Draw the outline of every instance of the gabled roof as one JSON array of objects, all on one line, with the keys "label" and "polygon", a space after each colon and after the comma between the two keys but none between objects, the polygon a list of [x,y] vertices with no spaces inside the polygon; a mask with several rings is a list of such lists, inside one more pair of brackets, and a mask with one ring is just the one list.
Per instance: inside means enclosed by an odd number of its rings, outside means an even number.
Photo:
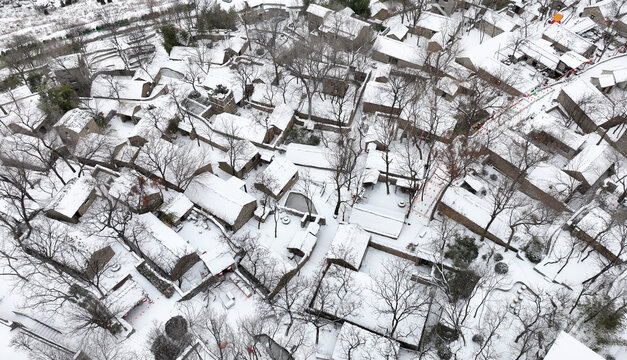
[{"label": "gabled roof", "polygon": [[57,193],[55,195],[45,208],[46,212],[52,210],[69,218],[72,218],[87,199],[95,187],[95,179],[89,175],[85,175],[78,178],[73,178]]},{"label": "gabled roof", "polygon": [[240,215],[244,207],[251,203],[255,203],[255,198],[249,194],[228,184],[228,183],[212,173],[204,173],[194,178],[186,190],[185,195],[195,204],[199,206],[228,224],[232,226]]}]

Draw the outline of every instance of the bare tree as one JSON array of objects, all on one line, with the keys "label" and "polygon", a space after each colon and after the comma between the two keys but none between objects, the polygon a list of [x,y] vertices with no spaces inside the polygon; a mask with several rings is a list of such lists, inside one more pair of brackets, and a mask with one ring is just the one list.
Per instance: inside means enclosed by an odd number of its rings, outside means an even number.
[{"label": "bare tree", "polygon": [[313,97],[322,90],[323,83],[335,66],[336,61],[333,55],[329,57],[325,49],[325,44],[322,39],[312,36],[300,37],[296,41],[293,41],[291,48],[282,55],[281,59],[281,63],[299,82],[302,86],[306,95],[308,105],[307,110],[308,118],[311,119],[313,108]]},{"label": "bare tree", "polygon": [[334,147],[328,154],[327,159],[331,168],[331,176],[335,189],[337,198],[334,213],[337,216],[342,202],[342,189],[349,184],[353,176],[357,163],[357,159],[359,152],[357,144],[351,139],[344,134],[340,133]]},{"label": "bare tree", "polygon": [[548,208],[540,203],[532,200],[524,196],[519,196],[512,200],[512,208],[516,210],[510,212],[509,217],[510,234],[507,241],[506,252],[508,251],[512,240],[518,227],[522,226],[526,228],[533,226],[538,226],[550,224],[555,220],[556,214],[553,210]]},{"label": "bare tree", "polygon": [[[422,315],[428,306],[430,298],[429,293],[424,287],[413,279],[414,271],[413,263],[403,259],[397,258],[383,264],[381,273],[373,276],[373,284],[372,291],[377,299],[375,307],[378,313],[388,319],[386,326],[387,335],[392,338],[396,336],[420,336],[412,327],[413,321],[410,320],[413,316]],[[396,333],[400,330],[401,334]]]},{"label": "bare tree", "polygon": [[28,84],[28,73],[37,67],[37,60],[42,48],[42,43],[32,35],[28,35],[14,35],[11,39],[8,45],[9,51],[0,58],[2,64],[21,77],[24,84]]},{"label": "bare tree", "polygon": [[253,62],[249,59],[243,58],[238,58],[236,63],[232,67],[242,88],[242,91],[247,102],[249,100],[252,94],[254,89],[253,81],[257,79],[259,70],[258,66]]},{"label": "bare tree", "polygon": [[[457,181],[465,177],[474,165],[480,162],[482,155],[481,145],[472,139],[462,135],[458,140],[445,145],[444,149],[438,154],[439,165],[445,175],[443,179],[444,185],[437,197],[434,205],[434,209],[438,206],[448,189]],[[434,220],[435,210],[431,215],[430,220]],[[434,177],[441,176],[436,172],[434,172]]]}]

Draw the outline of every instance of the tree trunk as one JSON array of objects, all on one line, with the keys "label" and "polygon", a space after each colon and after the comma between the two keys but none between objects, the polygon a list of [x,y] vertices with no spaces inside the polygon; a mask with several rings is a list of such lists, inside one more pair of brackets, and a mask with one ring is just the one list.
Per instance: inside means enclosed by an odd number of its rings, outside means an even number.
[{"label": "tree trunk", "polygon": [[431,214],[429,220],[430,221],[434,220],[435,215],[437,207],[440,203],[444,195],[449,188],[452,184],[452,180],[450,180],[438,195],[434,204],[432,213]]},{"label": "tree trunk", "polygon": [[339,213],[339,210],[341,202],[341,189],[339,186],[337,189],[337,202],[335,207],[334,214],[336,217]]},{"label": "tree trunk", "polygon": [[386,190],[388,196],[390,194],[389,183],[389,167],[390,163],[389,158],[389,147],[388,150],[386,153],[385,161],[386,163],[386,178],[385,176]]},{"label": "tree trunk", "polygon": [[514,236],[515,231],[515,227],[514,226],[510,226],[510,234],[508,238],[507,245],[505,249],[505,253],[506,252],[509,250],[511,242]]},{"label": "tree trunk", "polygon": [[493,215],[492,215],[490,220],[484,229],[481,236],[480,241],[484,241],[490,227],[496,218],[497,214]]}]

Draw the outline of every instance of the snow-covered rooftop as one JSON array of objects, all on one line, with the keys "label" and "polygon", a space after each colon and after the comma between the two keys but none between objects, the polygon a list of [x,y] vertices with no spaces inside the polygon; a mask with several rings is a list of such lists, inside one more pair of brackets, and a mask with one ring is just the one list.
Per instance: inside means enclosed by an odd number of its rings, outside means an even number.
[{"label": "snow-covered rooftop", "polygon": [[425,50],[420,48],[415,45],[409,43],[403,42],[382,36],[378,36],[375,41],[372,50],[396,59],[402,60],[408,63],[418,66],[424,65],[426,54]]},{"label": "snow-covered rooftop", "polygon": [[604,358],[593,351],[574,337],[563,331],[561,331],[555,340],[553,344],[545,356],[543,360],[562,360],[566,359],[571,360],[603,360]]},{"label": "snow-covered rooftop", "polygon": [[69,218],[72,218],[88,198],[91,193],[95,188],[95,179],[89,175],[83,175],[83,176],[69,180],[67,184],[55,195],[45,209],[46,210],[52,210],[60,214]]},{"label": "snow-covered rooftop", "polygon": [[344,261],[355,270],[358,270],[367,249],[370,238],[370,234],[357,224],[347,224],[345,223],[338,226],[330,248],[326,256],[328,260],[337,260]]},{"label": "snow-covered rooftop", "polygon": [[234,225],[237,219],[246,205],[255,202],[255,198],[243,191],[228,184],[228,183],[212,173],[204,173],[194,178],[186,190],[185,195],[194,203],[225,222],[230,225]]}]

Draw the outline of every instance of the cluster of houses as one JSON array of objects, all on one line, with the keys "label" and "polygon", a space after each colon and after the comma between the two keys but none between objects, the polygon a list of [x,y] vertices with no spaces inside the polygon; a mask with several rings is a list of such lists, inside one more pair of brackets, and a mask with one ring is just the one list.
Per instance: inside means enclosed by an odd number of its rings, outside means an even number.
[{"label": "cluster of houses", "polygon": [[[518,251],[523,244],[512,240],[515,207],[490,218],[495,199],[489,193],[509,178],[517,184],[516,197],[538,204],[567,219],[564,228],[572,238],[587,244],[608,260],[621,263],[626,260],[624,232],[617,230],[624,218],[627,194],[627,63],[625,47],[627,13],[611,0],[585,6],[579,17],[563,23],[544,24],[545,13],[570,6],[570,2],[552,1],[547,8],[516,3],[498,10],[467,0],[438,0],[422,11],[403,12],[403,6],[392,1],[372,1],[368,20],[359,16],[350,8],[335,10],[318,4],[295,1],[247,0],[237,4],[242,20],[251,25],[271,19],[292,20],[302,16],[307,32],[343,52],[356,51],[357,61],[334,64],[321,80],[319,92],[307,100],[294,73],[273,74],[273,67],[245,31],[213,31],[195,46],[174,46],[164,59],[158,48],[158,33],[152,30],[138,35],[121,34],[115,43],[103,36],[87,43],[85,52],[54,59],[45,70],[59,83],[69,83],[80,96],[79,105],[55,119],[41,109],[42,96],[23,85],[0,95],[0,121],[4,125],[0,145],[2,166],[47,174],[54,186],[31,222],[34,230],[23,241],[30,254],[45,259],[71,275],[97,283],[100,300],[120,310],[119,319],[129,337],[133,330],[133,313],[150,299],[145,278],[163,293],[173,289],[186,301],[221,280],[225,272],[236,269],[238,280],[259,289],[262,297],[273,298],[301,271],[313,255],[322,232],[333,230],[330,243],[323,251],[325,273],[318,286],[332,288],[347,278],[361,287],[362,309],[339,320],[343,323],[329,359],[347,359],[380,353],[382,359],[403,349],[419,350],[428,315],[415,313],[396,324],[401,335],[393,336],[386,316],[373,321],[375,276],[364,270],[364,260],[371,249],[431,266],[430,261],[374,241],[373,237],[396,241],[409,225],[404,216],[353,201],[349,218],[330,213],[330,182],[311,192],[302,189],[306,171],[334,170],[327,147],[294,140],[300,132],[333,135],[355,126],[363,130],[364,167],[357,190],[351,190],[356,201],[384,179],[403,191],[413,191],[433,180],[428,173],[414,172],[407,176],[400,151],[381,139],[381,133],[399,133],[393,141],[405,142],[410,125],[419,149],[424,143],[448,145],[459,135],[459,105],[491,89],[499,92],[482,106],[482,119],[492,115],[499,128],[470,135],[490,139],[482,143],[483,161],[453,183],[431,210],[504,247]],[[398,77],[426,80],[438,79],[433,90],[440,112],[438,125],[410,121],[415,114],[394,94],[394,78]],[[214,226],[230,246],[216,246],[203,251],[183,228],[191,223]],[[333,319],[343,304],[313,297],[308,307]],[[274,240],[256,236],[232,248],[236,236],[257,231],[263,224],[265,232],[274,226]],[[287,227],[294,216],[301,222],[289,239],[276,239],[279,222]],[[105,224],[106,236],[96,236],[86,228],[95,221]],[[52,254],[46,253],[46,243],[60,238],[64,248]],[[298,30],[287,24],[280,35],[294,42]],[[415,108],[429,111],[427,98],[416,100]],[[190,273],[201,272],[201,280],[189,286]],[[504,113],[495,114],[498,102],[509,103]],[[201,241],[224,242],[214,232]],[[563,333],[555,348],[570,339]],[[456,43],[469,36],[470,47]],[[452,59],[444,66],[438,62],[442,56]],[[356,349],[351,341],[356,336],[362,339]],[[543,26],[541,33],[531,29],[530,24]],[[308,102],[314,101],[314,113],[308,113]],[[254,69],[242,79],[241,69]],[[418,282],[427,291],[429,280]],[[393,130],[384,127],[393,118]]]}]

